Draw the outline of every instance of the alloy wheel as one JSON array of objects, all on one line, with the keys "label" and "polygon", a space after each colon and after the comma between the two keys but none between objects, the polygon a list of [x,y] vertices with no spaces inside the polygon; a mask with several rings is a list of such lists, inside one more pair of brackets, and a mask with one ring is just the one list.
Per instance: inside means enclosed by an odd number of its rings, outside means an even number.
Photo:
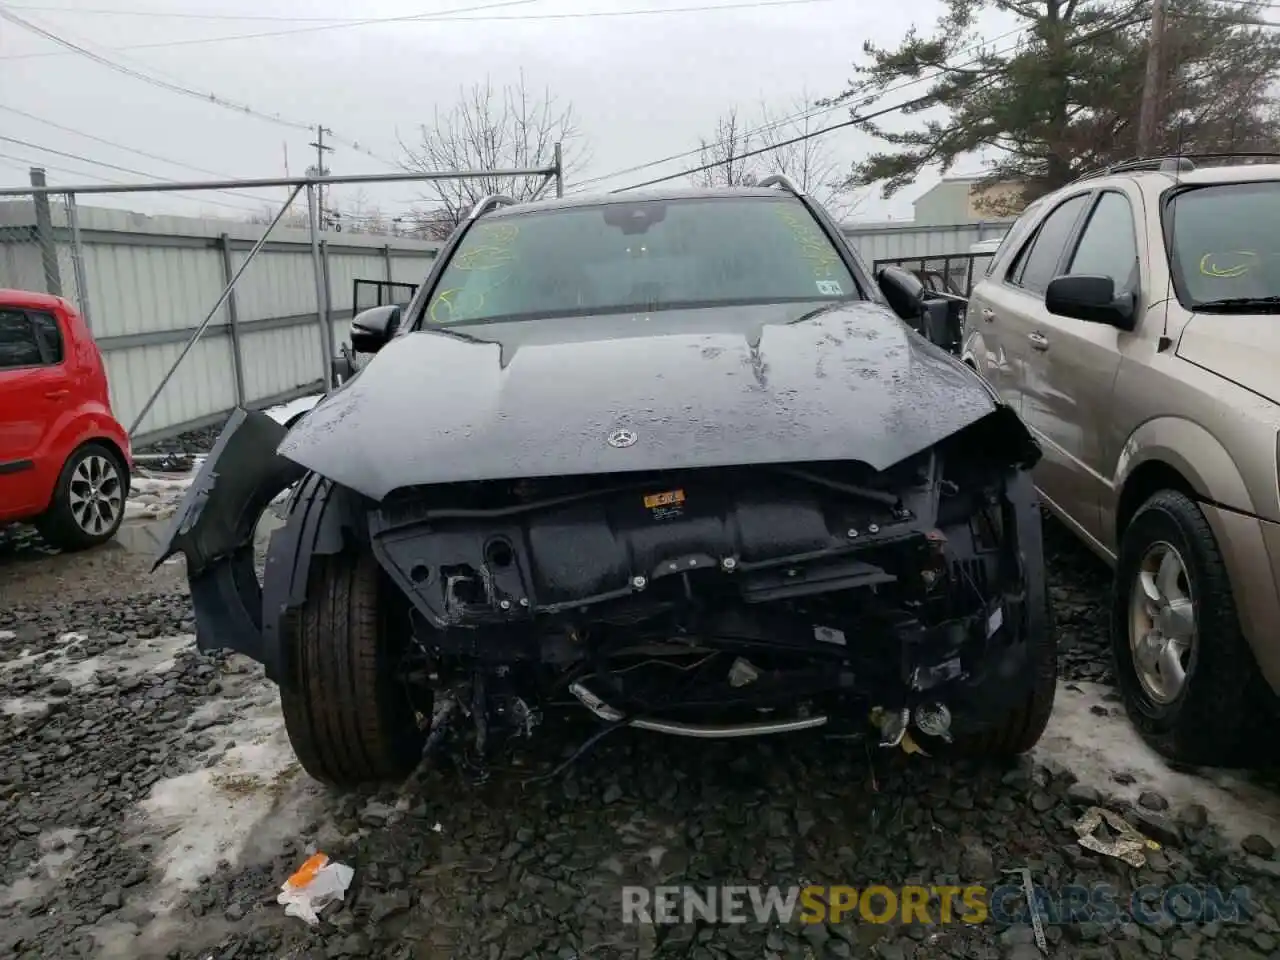
[{"label": "alloy wheel", "polygon": [[1140,563],[1131,588],[1129,642],[1135,673],[1146,695],[1157,704],[1168,705],[1180,695],[1185,685],[1187,670],[1197,637],[1197,618],[1187,565],[1176,547],[1161,540],[1149,546]]},{"label": "alloy wheel", "polygon": [[119,469],[115,463],[107,457],[99,454],[91,454],[80,461],[74,469],[70,482],[69,499],[72,516],[78,527],[86,534],[96,537],[107,533],[116,525],[124,509],[124,489]]}]

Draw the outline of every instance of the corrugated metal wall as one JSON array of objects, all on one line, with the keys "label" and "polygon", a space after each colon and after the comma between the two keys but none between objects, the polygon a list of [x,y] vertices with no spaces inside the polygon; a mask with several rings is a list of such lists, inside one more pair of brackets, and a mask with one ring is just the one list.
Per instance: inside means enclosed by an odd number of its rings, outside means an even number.
[{"label": "corrugated metal wall", "polygon": [[[115,414],[128,427],[266,227],[229,221],[152,216],[80,205],[78,215],[86,290],[77,290],[65,206],[51,205],[64,296],[88,308],[89,322],[106,362]],[[231,301],[223,306],[140,426],[134,442],[143,442],[220,420],[237,402],[260,407],[317,389],[328,361],[323,348],[309,233],[305,230],[277,228],[238,282]],[[423,281],[441,244],[388,237],[326,233],[323,248],[336,344],[346,340],[354,279]],[[0,203],[0,287],[46,290],[32,202]],[[234,312],[239,339],[244,395],[238,398],[230,321]]]},{"label": "corrugated metal wall", "polygon": [[877,223],[847,223],[842,225],[843,233],[853,241],[868,264],[879,260],[909,257],[930,257],[968,253],[973,243],[1002,237],[1013,223],[1013,219],[946,225],[922,225],[911,222]]}]

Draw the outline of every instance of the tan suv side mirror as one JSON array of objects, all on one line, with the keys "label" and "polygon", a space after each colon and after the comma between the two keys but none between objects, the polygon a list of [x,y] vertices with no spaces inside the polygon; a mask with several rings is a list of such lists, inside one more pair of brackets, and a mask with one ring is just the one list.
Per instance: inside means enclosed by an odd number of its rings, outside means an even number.
[{"label": "tan suv side mirror", "polygon": [[1116,296],[1114,279],[1104,276],[1080,275],[1059,276],[1051,281],[1046,289],[1045,300],[1046,309],[1053,314],[1093,322],[1111,325],[1127,331],[1134,329],[1136,319],[1132,294]]}]

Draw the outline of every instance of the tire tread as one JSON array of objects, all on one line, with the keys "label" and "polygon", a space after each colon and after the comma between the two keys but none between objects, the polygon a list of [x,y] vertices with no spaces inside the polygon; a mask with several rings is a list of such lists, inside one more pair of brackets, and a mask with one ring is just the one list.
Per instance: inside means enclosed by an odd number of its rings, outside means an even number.
[{"label": "tire tread", "polygon": [[286,632],[292,642],[293,682],[281,688],[282,707],[289,736],[300,763],[316,779],[343,787],[400,779],[413,768],[408,756],[399,747],[403,732],[391,728],[395,719],[385,700],[378,593],[379,572],[375,560],[368,553],[313,557],[306,604],[293,616],[294,628]]},{"label": "tire tread", "polygon": [[[1151,496],[1135,513],[1125,533],[1143,523],[1145,517],[1155,512],[1170,520],[1188,539],[1192,555],[1188,560],[1193,569],[1198,639],[1197,663],[1186,698],[1170,724],[1162,723],[1142,712],[1135,703],[1136,690],[1121,661],[1128,651],[1128,626],[1121,611],[1127,608],[1127,585],[1121,582],[1129,553],[1139,549],[1122,543],[1112,608],[1112,650],[1116,674],[1121,683],[1130,720],[1152,747],[1167,757],[1188,763],[1217,765],[1248,762],[1250,740],[1256,740],[1253,722],[1258,713],[1261,675],[1238,620],[1234,595],[1226,565],[1207,519],[1193,500],[1177,490],[1165,489]],[[1218,602],[1206,605],[1205,597],[1216,597]]]}]

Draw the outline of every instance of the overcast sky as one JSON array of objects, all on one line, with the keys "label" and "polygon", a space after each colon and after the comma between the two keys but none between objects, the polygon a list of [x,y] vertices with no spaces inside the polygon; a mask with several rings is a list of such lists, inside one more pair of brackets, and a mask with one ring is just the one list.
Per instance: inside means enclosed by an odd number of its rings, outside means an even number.
[{"label": "overcast sky", "polygon": [[[677,8],[737,5],[741,0],[507,0],[366,0],[358,5],[328,0],[0,0],[0,7],[89,51],[151,77],[303,124],[324,123],[342,140],[326,159],[334,174],[387,172],[402,155],[396,137],[413,138],[418,124],[457,100],[459,87],[489,78],[497,86],[516,81],[522,69],[528,85],[573,105],[591,159],[578,178],[596,177],[688,150],[714,131],[717,116],[734,104],[749,112],[762,98],[784,113],[804,90],[818,97],[841,91],[865,40],[892,45],[914,24],[929,32],[943,6],[933,0],[804,0],[783,6],[678,12]],[[33,161],[45,165],[51,184],[146,178],[45,151],[50,149],[172,180],[279,176],[302,173],[315,157],[307,131],[250,116],[130,77],[4,20],[0,20],[0,138],[0,172],[0,185],[21,186]],[[147,211],[237,216],[260,205],[248,197],[209,194],[204,200],[168,197],[159,209],[151,200],[111,201]],[[886,202],[874,190],[857,211],[857,219],[911,218],[910,200],[937,180],[933,175]],[[828,134],[823,141],[843,167],[865,154],[875,141],[848,129]],[[405,211],[421,192],[410,184],[367,190],[367,197],[389,215]],[[604,189],[679,171],[696,160],[687,158],[600,183]],[[422,19],[360,25],[350,21],[439,14],[465,9],[451,19]],[[103,144],[80,133],[131,147],[172,163]],[[820,124],[846,118],[844,109],[823,115]],[[671,10],[660,15],[618,15],[637,10]],[[891,95],[896,100],[922,91],[916,86]],[[356,143],[382,160],[343,144]],[[991,34],[1009,26],[993,20]],[[279,190],[250,196],[283,197]],[[976,160],[955,172],[976,170]]]}]

